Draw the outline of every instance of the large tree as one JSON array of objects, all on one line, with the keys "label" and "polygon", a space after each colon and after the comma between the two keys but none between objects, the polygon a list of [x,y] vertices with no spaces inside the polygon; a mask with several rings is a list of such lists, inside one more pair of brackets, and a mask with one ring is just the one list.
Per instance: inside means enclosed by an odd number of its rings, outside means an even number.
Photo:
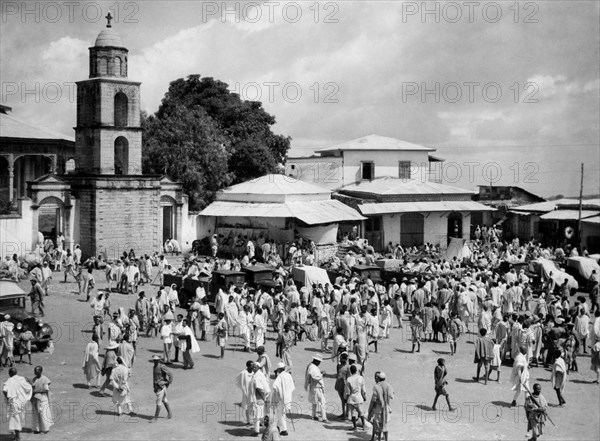
[{"label": "large tree", "polygon": [[[215,191],[231,183],[236,183],[277,171],[279,165],[284,163],[290,146],[290,137],[274,134],[271,129],[275,122],[275,118],[264,110],[260,102],[242,100],[239,95],[229,91],[227,84],[209,77],[202,78],[198,75],[191,75],[186,80],[182,78],[172,82],[156,114],[147,120],[147,129],[144,133],[144,157],[148,172],[156,172],[162,168],[168,167],[170,176],[183,182],[178,164],[186,164],[186,170],[192,173],[201,171],[204,175],[203,182],[210,181],[210,187],[197,189],[191,186],[199,184],[190,176],[183,188],[189,194],[192,208],[196,209],[201,208],[211,201]],[[182,131],[187,123],[198,118],[201,120],[200,125],[211,133],[225,148],[226,158],[220,156],[221,164],[207,168],[199,163],[205,164],[213,159],[201,159],[209,154],[214,155],[212,150],[205,151],[201,139],[197,139],[198,144],[189,145],[175,156],[157,152],[160,146],[169,147],[164,134],[168,133],[168,142],[178,142],[178,132]],[[183,117],[188,122],[182,125],[179,119]],[[168,128],[172,123],[176,129]]]},{"label": "large tree", "polygon": [[231,183],[234,176],[228,171],[229,152],[228,147],[229,141],[221,132],[215,123],[202,108],[196,106],[189,108],[179,105],[174,107],[160,118],[155,116],[143,117],[142,122],[144,133],[143,166],[145,171],[151,173],[166,174],[183,184],[184,191],[189,195],[189,203],[192,210],[201,209],[213,200],[215,192]]}]

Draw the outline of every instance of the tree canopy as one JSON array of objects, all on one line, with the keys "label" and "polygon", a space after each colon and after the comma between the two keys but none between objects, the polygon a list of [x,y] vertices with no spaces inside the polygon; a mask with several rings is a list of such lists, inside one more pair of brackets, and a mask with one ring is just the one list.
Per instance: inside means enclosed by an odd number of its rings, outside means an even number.
[{"label": "tree canopy", "polygon": [[264,110],[260,102],[242,100],[239,95],[229,91],[227,84],[209,77],[202,78],[198,75],[191,75],[186,79],[181,78],[172,82],[155,115],[142,118],[144,171],[148,173],[164,173],[183,183],[184,191],[190,196],[190,209],[201,209],[213,200],[215,192],[226,186],[274,172],[283,164],[290,146],[290,137],[274,134],[271,129],[276,119]]}]

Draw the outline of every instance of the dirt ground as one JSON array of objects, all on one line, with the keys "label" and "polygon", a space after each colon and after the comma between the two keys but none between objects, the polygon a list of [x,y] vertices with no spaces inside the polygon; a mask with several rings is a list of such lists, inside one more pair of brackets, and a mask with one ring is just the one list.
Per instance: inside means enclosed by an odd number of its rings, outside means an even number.
[{"label": "dirt ground", "polygon": [[[244,424],[244,417],[239,405],[241,393],[234,384],[234,378],[255,355],[242,352],[241,340],[229,339],[225,360],[218,359],[219,348],[212,341],[200,342],[201,352],[194,355],[196,366],[194,370],[181,370],[181,364],[172,365],[174,381],[168,392],[175,418],[168,420],[163,407],[159,422],[148,424],[154,412],[151,356],[162,352],[160,339],[141,337],[130,383],[137,416],[117,417],[110,397],[102,397],[94,390],[87,390],[81,366],[85,347],[91,336],[91,308],[77,293],[75,283],[59,283],[63,274],[55,273],[50,296],[46,298],[46,322],[54,326],[54,353],[32,353],[33,365],[15,363],[20,375],[32,378],[34,366],[39,364],[52,382],[51,403],[56,422],[48,435],[38,435],[25,428],[22,440],[49,440],[82,439],[123,440],[254,439],[250,427]],[[395,391],[389,439],[488,440],[526,440],[527,436],[522,394],[517,408],[508,407],[513,394],[508,383],[511,368],[503,365],[499,384],[493,380],[486,385],[474,382],[473,346],[474,334],[469,334],[460,342],[457,355],[450,357],[448,344],[424,342],[420,353],[411,354],[410,332],[394,328],[390,339],[380,341],[378,353],[371,352],[365,374],[369,400],[374,382],[373,372],[383,370]],[[596,378],[590,370],[590,357],[586,355],[578,359],[579,371],[571,374],[564,394],[567,404],[562,408],[556,407],[557,400],[549,382],[550,372],[540,367],[531,369],[531,384],[537,382],[542,385],[544,395],[550,404],[549,415],[557,426],[547,423],[542,439],[596,440],[600,438],[600,388],[591,382]],[[326,373],[326,392],[329,423],[313,421],[304,386],[304,371],[313,354],[320,350],[320,343],[300,342],[291,353],[295,368],[292,374],[296,385],[293,410],[288,426],[290,440],[370,440],[371,429],[352,431],[351,423],[338,420],[340,405],[334,386],[335,364],[327,359],[321,366]],[[433,398],[433,371],[438,357],[446,358],[449,375],[447,388],[456,411],[448,413],[446,403],[438,403],[438,411],[429,411]],[[135,295],[112,294],[112,308],[134,307]],[[0,439],[9,439],[5,400],[2,399]],[[274,335],[270,335],[266,347],[272,361],[276,364]],[[103,273],[96,272],[97,288],[105,288]],[[2,383],[7,379],[8,369],[4,367],[0,373]],[[158,288],[145,286],[146,292],[154,295]],[[31,416],[28,412],[25,427],[31,427]],[[20,285],[29,291],[29,281]]]}]

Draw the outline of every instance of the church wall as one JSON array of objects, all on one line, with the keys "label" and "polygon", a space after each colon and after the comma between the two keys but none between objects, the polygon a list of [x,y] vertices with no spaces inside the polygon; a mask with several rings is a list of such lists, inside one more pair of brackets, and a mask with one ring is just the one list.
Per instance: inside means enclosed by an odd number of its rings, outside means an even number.
[{"label": "church wall", "polygon": [[112,188],[101,188],[96,190],[96,242],[93,248],[96,254],[106,253],[107,259],[114,259],[120,257],[124,251],[129,251],[132,247],[137,254],[142,253],[150,254],[161,247],[159,226],[160,206],[160,189],[155,187],[140,188],[135,181],[120,181],[111,180],[110,183],[116,186]]},{"label": "church wall", "polygon": [[96,247],[95,234],[96,219],[95,216],[95,192],[87,189],[79,191],[78,196],[78,216],[79,235],[78,242],[74,235],[74,243],[79,243],[85,258],[95,253],[95,245]]},{"label": "church wall", "polygon": [[32,201],[27,199],[21,199],[19,202],[20,214],[0,215],[0,257],[11,256],[16,253],[20,256],[34,249],[34,238],[33,233],[34,229],[33,214],[33,210],[31,209]]}]

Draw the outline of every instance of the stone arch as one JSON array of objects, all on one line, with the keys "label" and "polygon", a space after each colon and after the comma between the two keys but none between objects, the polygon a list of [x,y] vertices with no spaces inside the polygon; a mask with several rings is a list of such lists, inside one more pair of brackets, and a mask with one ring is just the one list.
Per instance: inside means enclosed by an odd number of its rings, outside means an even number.
[{"label": "stone arch", "polygon": [[128,174],[129,158],[129,143],[126,137],[120,136],[115,139],[114,146],[114,171],[115,175],[124,175]]},{"label": "stone arch", "polygon": [[124,92],[120,91],[115,94],[114,101],[114,126],[119,128],[128,126],[128,97]]},{"label": "stone arch", "polygon": [[74,158],[69,158],[65,163],[65,173],[71,173],[75,171],[76,167],[76,162]]},{"label": "stone arch", "polygon": [[41,154],[23,154],[14,156],[14,170],[13,187],[16,193],[15,195],[17,198],[26,196],[27,192],[27,182],[32,181],[44,175],[52,172],[52,159],[48,156]]},{"label": "stone arch", "polygon": [[47,196],[39,202],[37,211],[37,217],[38,231],[42,233],[45,239],[51,239],[55,247],[57,245],[56,241],[59,233],[63,231],[65,226],[65,217],[64,201],[55,196]]},{"label": "stone arch", "polygon": [[55,196],[45,196],[38,204],[39,206],[48,205],[46,206],[53,205],[63,207],[66,203],[61,199]]},{"label": "stone arch", "polygon": [[176,204],[176,200],[172,197],[167,195],[162,195],[160,199],[161,206],[169,206],[174,205]]}]

